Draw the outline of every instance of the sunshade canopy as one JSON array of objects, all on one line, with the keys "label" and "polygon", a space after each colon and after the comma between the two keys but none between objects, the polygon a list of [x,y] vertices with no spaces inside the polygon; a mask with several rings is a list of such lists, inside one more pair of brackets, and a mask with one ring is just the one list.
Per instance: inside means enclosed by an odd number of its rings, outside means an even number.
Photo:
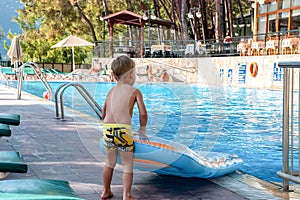
[{"label": "sunshade canopy", "polygon": [[144,27],[147,22],[150,27],[150,24],[155,26],[164,26],[168,28],[172,27],[176,28],[176,24],[173,22],[157,18],[153,19],[151,17],[146,20],[144,20],[142,15],[137,14],[127,10],[123,10],[112,14],[107,15],[103,17],[103,20],[106,20],[109,24],[109,28],[110,48],[110,53],[112,57],[113,55],[113,26],[116,24],[122,24],[127,25],[136,26],[141,28],[140,39],[141,42],[140,47],[141,56],[143,55],[144,47]]},{"label": "sunshade canopy", "polygon": [[51,47],[52,48],[71,47],[74,46],[94,46],[94,44],[78,37],[71,35],[67,37]]},{"label": "sunshade canopy", "polygon": [[15,36],[12,41],[11,44],[10,48],[9,49],[7,54],[11,59],[11,61],[12,63],[17,62],[22,62],[22,58],[23,54],[22,49],[20,45],[19,38],[19,36]]},{"label": "sunshade canopy", "polygon": [[94,44],[78,37],[71,35],[66,38],[62,40],[56,44],[51,47],[52,48],[57,48],[68,47],[72,47],[72,55],[73,71],[75,70],[75,64],[74,51],[74,47],[77,46],[94,46]]},{"label": "sunshade canopy", "polygon": [[[118,24],[122,24],[136,26],[141,27],[142,25],[143,27],[145,22],[148,22],[148,20],[143,20],[143,16],[139,14],[137,14],[127,10],[123,10],[103,17],[104,20],[108,20],[111,22],[109,23]],[[149,18],[151,25],[159,25],[169,27],[169,28],[175,25],[175,23],[173,22],[157,18],[153,19]]]}]

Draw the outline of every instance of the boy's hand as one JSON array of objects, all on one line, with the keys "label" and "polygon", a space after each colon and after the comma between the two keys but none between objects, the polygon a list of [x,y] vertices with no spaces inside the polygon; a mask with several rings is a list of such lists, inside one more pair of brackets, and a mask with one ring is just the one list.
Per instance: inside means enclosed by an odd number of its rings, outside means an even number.
[{"label": "boy's hand", "polygon": [[146,130],[144,129],[140,129],[138,130],[139,136],[139,138],[140,140],[149,141],[149,139],[146,134]]},{"label": "boy's hand", "polygon": [[139,134],[139,139],[145,141],[149,141],[149,139],[146,135],[142,134]]},{"label": "boy's hand", "polygon": [[139,138],[140,140],[147,141],[148,143],[149,139],[146,135],[140,134],[139,133]]}]

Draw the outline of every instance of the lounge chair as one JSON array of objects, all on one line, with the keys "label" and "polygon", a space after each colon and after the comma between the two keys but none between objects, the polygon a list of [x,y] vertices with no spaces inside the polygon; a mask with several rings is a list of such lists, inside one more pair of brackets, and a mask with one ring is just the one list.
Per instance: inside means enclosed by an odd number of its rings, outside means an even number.
[{"label": "lounge chair", "polygon": [[16,114],[6,114],[0,113],[0,137],[4,136],[7,137],[11,136],[11,130],[9,125],[13,125],[18,126],[20,123],[20,115]]},{"label": "lounge chair", "polygon": [[55,74],[56,79],[61,79],[65,78],[65,76],[69,73],[64,73],[61,71],[57,69],[49,69],[51,70],[53,74]]},{"label": "lounge chair", "polygon": [[[64,77],[70,73],[65,73],[57,69],[45,68],[43,69],[43,73],[50,77],[51,78],[61,79],[66,78]],[[51,76],[52,74],[52,78]]]},{"label": "lounge chair", "polygon": [[12,70],[12,67],[0,67],[0,69],[1,73],[5,76],[8,76],[12,79],[16,79],[16,72]]},{"label": "lounge chair", "polygon": [[67,181],[55,180],[28,179],[21,179],[19,180],[6,180],[0,181],[0,199],[13,200],[30,200],[37,199],[58,200],[84,200],[79,197],[71,187]]},{"label": "lounge chair", "polygon": [[82,80],[86,78],[84,77],[88,77],[90,76],[89,71],[88,69],[77,69],[67,74],[64,74],[66,75],[62,78],[65,80]]},{"label": "lounge chair", "polygon": [[[25,165],[24,161],[19,152],[5,151],[0,151],[0,180],[2,177],[2,179],[6,177],[10,172],[13,173],[26,173],[28,169],[26,163]],[[9,126],[9,125],[13,125],[18,126],[20,123],[20,115],[16,114],[10,114],[0,113],[0,138],[1,136],[10,137],[11,135],[11,130]]]},{"label": "lounge chair", "polygon": [[23,159],[20,153],[19,152],[9,151],[0,151],[0,172],[13,173],[27,173],[28,168],[27,165],[28,164],[25,164]]},{"label": "lounge chair", "polygon": [[5,136],[3,137],[7,137],[11,136],[11,130],[9,126],[10,125],[4,124],[0,124],[0,137]]},{"label": "lounge chair", "polygon": [[45,75],[49,74],[53,74],[53,72],[51,72],[49,68],[43,68],[42,71],[42,73],[47,74]]},{"label": "lounge chair", "polygon": [[[31,200],[35,199],[60,200],[84,200],[79,197],[71,187],[67,181],[57,180],[28,179],[20,179],[18,180],[4,180],[0,181],[0,199],[13,200]],[[0,179],[6,177],[10,172],[19,173],[26,173],[28,169],[21,156],[19,152],[4,151],[0,151]],[[3,130],[9,129],[9,124],[14,125],[20,125],[20,115],[16,114],[8,114],[0,113],[0,121],[7,124],[2,124]]]},{"label": "lounge chair", "polygon": [[55,79],[56,77],[56,73],[55,73],[49,68],[44,68],[43,67],[42,72],[45,76],[46,74],[46,78]]},{"label": "lounge chair", "polygon": [[[24,163],[24,161],[19,152],[7,151],[0,151],[0,179],[2,179],[8,176],[9,173],[26,173],[28,169],[27,166],[28,165]],[[11,136],[11,130],[8,124],[0,124],[0,136],[4,136],[7,137]],[[16,123],[14,122],[14,124],[18,124]]]},{"label": "lounge chair", "polygon": [[33,68],[32,67],[28,67],[26,65],[23,69],[24,74],[24,78],[27,79],[32,79],[30,78],[35,79],[36,79],[36,74]]},{"label": "lounge chair", "polygon": [[18,114],[12,114],[0,113],[0,123],[9,125],[13,125],[18,126],[20,123],[20,115]]},{"label": "lounge chair", "polygon": [[11,69],[13,68],[9,67],[1,67],[0,70],[3,74],[8,75],[16,75],[16,72]]},{"label": "lounge chair", "polygon": [[57,69],[51,69],[52,71],[58,74],[63,74],[66,75],[70,73],[65,73]]}]

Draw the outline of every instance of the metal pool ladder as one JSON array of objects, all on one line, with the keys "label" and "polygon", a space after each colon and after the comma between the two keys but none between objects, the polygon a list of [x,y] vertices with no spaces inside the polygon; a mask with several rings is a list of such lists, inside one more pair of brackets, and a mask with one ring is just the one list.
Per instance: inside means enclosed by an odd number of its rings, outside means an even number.
[{"label": "metal pool ladder", "polygon": [[282,171],[278,171],[277,174],[279,177],[283,179],[283,190],[285,191],[289,190],[289,181],[300,184],[300,120],[300,62],[279,62],[278,66],[284,69],[283,96],[283,113],[282,136],[282,145],[283,151],[282,153],[283,167]]},{"label": "metal pool ladder", "polygon": [[[58,87],[55,94],[55,102],[56,114],[56,118],[59,119],[64,120],[64,110],[63,95],[65,90],[69,87],[73,86],[81,95],[86,101],[89,105],[94,111],[101,120],[102,120],[102,109],[98,103],[95,100],[89,93],[81,84],[75,83],[65,83]],[[60,103],[61,113],[61,117],[59,117],[59,107],[58,96],[60,92]]]},{"label": "metal pool ladder", "polygon": [[47,91],[49,96],[49,100],[53,99],[52,98],[52,89],[45,76],[42,72],[40,68],[36,63],[32,62],[27,62],[23,64],[16,70],[18,70],[17,73],[18,80],[17,91],[18,89],[17,99],[21,99],[22,86],[24,73],[24,69],[25,67],[29,67],[33,69],[35,74],[41,81],[43,85]]}]

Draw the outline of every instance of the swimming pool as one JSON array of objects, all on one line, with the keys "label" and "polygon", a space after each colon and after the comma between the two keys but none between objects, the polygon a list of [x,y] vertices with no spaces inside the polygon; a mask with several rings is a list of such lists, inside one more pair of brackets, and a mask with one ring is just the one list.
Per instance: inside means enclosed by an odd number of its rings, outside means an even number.
[{"label": "swimming pool", "polygon": [[[143,93],[149,116],[149,120],[147,128],[147,133],[153,135],[176,141],[184,144],[197,152],[204,151],[212,151],[230,153],[236,154],[244,160],[241,170],[247,173],[268,181],[279,182],[282,180],[276,176],[276,172],[281,170],[282,162],[281,142],[282,104],[282,91],[257,89],[251,89],[227,87],[209,88],[191,84],[177,83],[160,84],[156,83],[148,83],[144,84],[135,84]],[[99,104],[103,105],[106,94],[110,88],[114,86],[114,83],[82,83],[91,93]],[[23,83],[23,90],[29,93],[42,97],[45,90],[40,82],[27,81]],[[74,96],[79,99],[78,95],[73,95],[74,88],[70,88],[66,90],[66,95],[72,95],[74,98],[65,98],[65,104],[70,105],[75,103]],[[54,92],[63,82],[50,82]],[[138,115],[134,114],[133,121],[133,130],[138,126]],[[75,107],[80,109],[80,105]]]}]

